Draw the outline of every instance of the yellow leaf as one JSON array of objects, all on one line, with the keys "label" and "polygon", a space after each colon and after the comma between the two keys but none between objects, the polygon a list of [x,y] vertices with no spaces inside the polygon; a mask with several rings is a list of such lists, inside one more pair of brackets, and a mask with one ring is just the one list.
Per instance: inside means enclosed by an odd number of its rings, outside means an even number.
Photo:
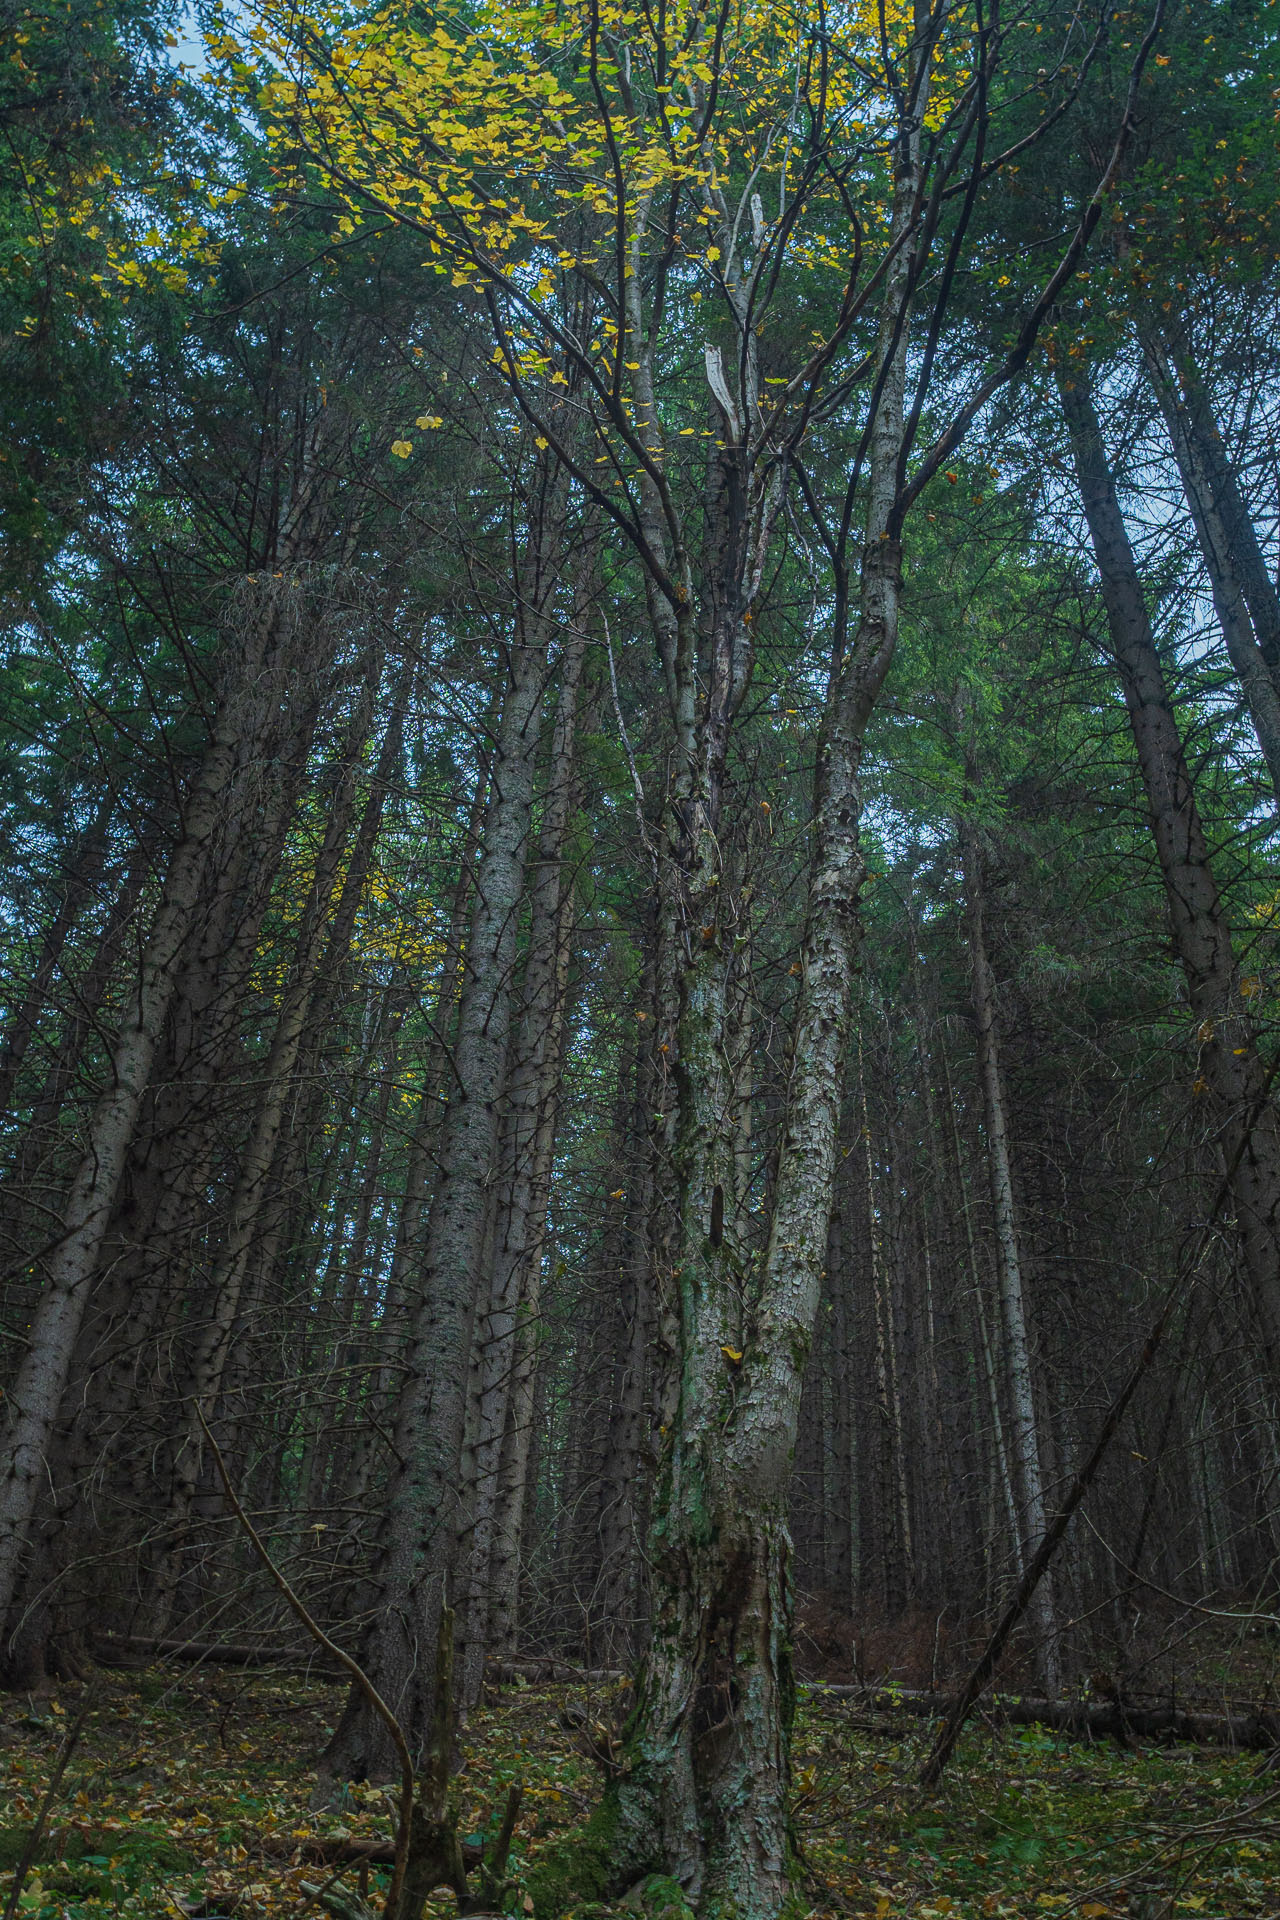
[{"label": "yellow leaf", "polygon": [[425,415],[417,418],[415,423],[421,430],[429,430],[439,428],[443,423],[442,416]]},{"label": "yellow leaf", "polygon": [[743,1356],[742,1351],[734,1349],[728,1346],[722,1345],[720,1350],[730,1363],[736,1365],[741,1363]]},{"label": "yellow leaf", "polygon": [[412,442],[402,439],[397,439],[391,443],[391,453],[401,459],[407,458],[412,453]]}]

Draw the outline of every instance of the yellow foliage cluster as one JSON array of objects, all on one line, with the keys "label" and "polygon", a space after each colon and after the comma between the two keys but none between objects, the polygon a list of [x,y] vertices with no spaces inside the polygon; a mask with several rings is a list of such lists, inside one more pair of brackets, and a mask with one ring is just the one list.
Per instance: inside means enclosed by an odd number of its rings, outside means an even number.
[{"label": "yellow foliage cluster", "polygon": [[[356,914],[350,953],[357,967],[395,968],[420,981],[434,972],[444,948],[436,927],[432,902],[404,888],[391,871],[374,863],[365,881]],[[316,881],[315,850],[298,848],[294,859],[283,864],[274,902],[273,936],[259,947],[256,958],[254,989],[275,999],[282,993],[293,964],[298,933],[313,900]],[[349,865],[344,861],[336,872],[325,905],[325,922],[332,922],[346,886]]]},{"label": "yellow foliage cluster", "polygon": [[[780,223],[806,163],[804,130],[819,119],[842,159],[862,150],[881,158],[895,118],[891,70],[910,34],[910,0],[862,0],[838,10],[781,11],[764,0],[744,0],[727,22],[700,0],[678,0],[660,13],[619,0],[569,0],[568,5],[508,7],[487,0],[472,26],[421,24],[422,15],[385,7],[353,23],[347,13],[319,8],[299,28],[297,12],[262,15],[244,46],[222,33],[209,42],[238,88],[255,81],[259,106],[275,124],[278,152],[296,155],[299,136],[348,205],[340,229],[349,234],[372,213],[389,214],[423,233],[431,266],[458,285],[482,286],[518,275],[521,294],[534,305],[553,300],[565,271],[624,276],[632,268],[615,257],[618,228],[633,232],[661,187],[686,189],[678,226],[654,241],[715,276],[727,269],[717,192],[728,179],[759,181],[766,223]],[[829,180],[810,202],[825,207],[827,217],[787,236],[792,259],[808,265],[844,263],[850,245],[839,192]],[[943,86],[935,88],[933,113],[945,112]],[[871,226],[884,208],[863,210]]]}]

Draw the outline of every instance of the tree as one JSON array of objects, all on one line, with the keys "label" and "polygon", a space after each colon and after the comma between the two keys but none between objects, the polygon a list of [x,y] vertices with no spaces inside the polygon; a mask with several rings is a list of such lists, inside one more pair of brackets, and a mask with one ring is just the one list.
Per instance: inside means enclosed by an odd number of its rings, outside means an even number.
[{"label": "tree", "polygon": [[[790,41],[771,17],[724,19],[696,7],[657,24],[593,5],[558,22],[495,20],[493,33],[422,32],[384,17],[328,37],[321,22],[256,28],[247,55],[228,42],[234,73],[250,85],[256,61],[276,59],[261,94],[287,140],[349,204],[344,232],[379,214],[414,228],[487,316],[512,404],[628,542],[642,573],[675,757],[664,811],[661,942],[674,958],[679,1102],[674,1145],[680,1220],[672,1275],[680,1326],[676,1402],[653,1513],[655,1621],[629,1737],[629,1767],[611,1790],[597,1830],[610,1883],[653,1869],[672,1872],[701,1899],[764,1915],[779,1910],[791,1875],[786,1820],[789,1671],[785,1491],[828,1231],[860,881],[858,769],[864,734],[896,645],[903,520],[988,399],[1017,371],[1096,222],[1118,148],[1041,293],[909,474],[939,332],[976,201],[1005,156],[988,155],[994,95],[1006,81],[1008,29],[922,3],[882,24],[870,13],[833,41],[815,18]],[[816,520],[836,592],[828,687],[813,792],[813,848],[781,1151],[769,1217],[753,1249],[724,1209],[732,1183],[732,1093],[725,1083],[728,953],[745,917],[720,851],[735,724],[751,681],[776,523],[793,476]],[[866,389],[859,454],[828,520],[803,442]],[[830,308],[812,341],[761,348],[780,286],[805,267],[835,278]],[[706,405],[665,380],[674,324],[699,308],[714,429],[696,427]],[[941,279],[923,335],[923,374],[908,400],[908,344],[920,287],[937,262]],[[686,504],[678,439],[713,439],[701,483]],[[574,444],[551,402],[572,387],[590,433]],[[849,550],[857,517],[866,526],[856,567]],[[1035,141],[1066,103],[1013,142]],[[693,502],[709,536],[695,548]],[[675,393],[690,424],[674,431]],[[1133,70],[1135,91],[1155,23]]]}]

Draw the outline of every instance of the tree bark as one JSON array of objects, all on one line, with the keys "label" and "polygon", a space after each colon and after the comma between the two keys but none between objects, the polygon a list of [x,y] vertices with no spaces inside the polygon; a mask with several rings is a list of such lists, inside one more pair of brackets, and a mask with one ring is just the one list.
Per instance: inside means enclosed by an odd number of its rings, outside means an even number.
[{"label": "tree bark", "polygon": [[[379,1601],[362,1664],[400,1718],[414,1753],[424,1750],[433,1721],[434,1669],[418,1650],[433,1648],[455,1565],[460,1517],[457,1503],[479,1273],[511,1019],[512,977],[532,806],[540,716],[563,523],[563,479],[551,462],[537,463],[530,542],[520,574],[516,629],[497,745],[453,1055],[454,1088],[442,1126],[439,1180],[429,1223],[419,1305],[394,1427],[397,1466],[390,1489],[376,1575]],[[386,1774],[393,1760],[385,1727],[354,1689],[324,1757],[326,1771],[350,1778]]]},{"label": "tree bark", "polygon": [[[725,730],[733,710],[727,684],[709,692],[705,755],[691,791],[675,793],[675,856],[684,883],[676,932],[686,955],[677,1050],[680,1102],[676,1155],[681,1201],[679,1398],[655,1488],[650,1537],[654,1621],[629,1733],[627,1765],[597,1818],[611,1824],[615,1876],[657,1869],[674,1875],[704,1909],[764,1920],[783,1908],[793,1875],[787,1816],[790,1726],[794,1696],[786,1500],[802,1386],[822,1284],[833,1191],[861,882],[859,766],[865,729],[891,660],[897,636],[902,554],[893,521],[904,430],[907,318],[920,166],[919,122],[903,128],[895,160],[893,231],[900,243],[886,273],[879,352],[883,375],[872,424],[868,512],[856,630],[847,649],[838,641],[818,752],[810,876],[784,1126],[765,1249],[754,1277],[745,1270],[738,1236],[712,1230],[733,1183],[733,1099],[726,1059],[724,942],[734,934],[732,905],[722,897],[716,837],[724,743],[711,725],[719,712]],[[718,599],[742,613],[741,582],[730,579]]]},{"label": "tree bark", "polygon": [[[1015,1203],[1003,1074],[1000,1061],[995,990],[986,944],[984,920],[985,900],[981,849],[974,826],[963,821],[960,830],[972,975],[972,992],[985,1125],[1002,1327],[1001,1353],[1021,1495],[1019,1522],[1022,1560],[1030,1560],[1043,1538],[1046,1521],[1042,1470],[1022,1272],[1022,1255]],[[1036,1671],[1043,1691],[1052,1698],[1061,1684],[1056,1613],[1050,1580],[1046,1574],[1033,1595]]]},{"label": "tree bark", "polygon": [[[134,984],[125,1005],[112,1053],[109,1084],[100,1096],[89,1126],[86,1150],[65,1202],[61,1240],[43,1262],[43,1288],[27,1336],[26,1352],[9,1395],[4,1448],[6,1471],[0,1486],[0,1619],[6,1618],[13,1602],[26,1539],[42,1483],[44,1458],[52,1434],[101,1245],[176,982],[178,965],[199,901],[208,848],[233,771],[244,718],[240,698],[227,698],[183,811],[181,835],[171,857]],[[261,657],[262,635],[241,669],[248,680]]]},{"label": "tree bark", "polygon": [[1232,944],[1228,918],[1215,882],[1193,784],[1092,399],[1082,371],[1058,374],[1058,385],[1101,585],[1108,625],[1146,795],[1165,891],[1174,943],[1183,971],[1196,1030],[1197,1066],[1192,1092],[1211,1101],[1216,1131],[1230,1167],[1244,1274],[1273,1392],[1280,1388],[1280,1139],[1274,1105],[1265,1095],[1265,1073]]},{"label": "tree bark", "polygon": [[1280,800],[1280,605],[1259,548],[1253,524],[1226,455],[1210,401],[1180,327],[1162,324],[1149,307],[1141,303],[1136,310],[1138,332],[1148,375],[1167,427],[1231,663],[1240,684],[1269,773],[1273,794]]},{"label": "tree bark", "polygon": [[[488,1302],[479,1324],[479,1427],[475,1452],[475,1496],[468,1561],[468,1602],[463,1618],[459,1694],[467,1708],[477,1700],[490,1639],[491,1593],[501,1585],[505,1612],[512,1613],[516,1581],[512,1536],[525,1498],[522,1474],[501,1472],[501,1458],[517,1374],[528,1368],[529,1333],[536,1318],[558,1111],[557,1089],[562,1069],[561,1039],[569,972],[573,887],[564,874],[566,841],[573,808],[578,696],[587,643],[592,568],[578,595],[559,661],[558,694],[536,859],[530,881],[530,921],[521,1010],[506,1087],[503,1150],[506,1174],[495,1217]],[[514,1642],[514,1620],[502,1622],[504,1644]],[[521,1392],[517,1418],[526,1413]]]},{"label": "tree bark", "polygon": [[[167,1631],[181,1567],[183,1532],[194,1501],[204,1454],[203,1435],[217,1399],[240,1307],[241,1292],[281,1132],[287,1098],[312,1007],[321,953],[329,926],[330,901],[341,869],[358,792],[360,760],[370,727],[372,684],[365,686],[342,756],[341,772],[312,879],[291,979],[284,995],[260,1081],[260,1094],[250,1137],[241,1155],[221,1243],[207,1283],[208,1312],[189,1361],[181,1421],[171,1449],[171,1484],[164,1524],[167,1541],[149,1579],[150,1592],[142,1631],[159,1638]],[[389,769],[382,763],[399,753],[403,705],[393,715],[366,813],[379,814]],[[345,877],[337,915],[341,919],[348,890],[359,891],[363,877],[352,860]],[[345,918],[354,920],[354,902]]]}]

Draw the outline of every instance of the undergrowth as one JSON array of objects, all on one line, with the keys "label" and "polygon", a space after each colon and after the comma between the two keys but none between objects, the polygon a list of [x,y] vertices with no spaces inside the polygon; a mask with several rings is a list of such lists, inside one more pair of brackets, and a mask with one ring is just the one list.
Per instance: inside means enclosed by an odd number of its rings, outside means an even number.
[{"label": "undergrowth", "polygon": [[[925,1797],[911,1782],[928,1730],[810,1695],[797,1725],[795,1825],[812,1916],[968,1920],[1078,1914],[1085,1920],[1255,1920],[1280,1912],[1280,1780],[1257,1757],[1186,1747],[1131,1750],[1067,1741],[1032,1729],[971,1731],[939,1793]],[[204,1670],[103,1677],[81,1740],[64,1779],[19,1909],[26,1920],[125,1920],[125,1916],[216,1916],[253,1920],[318,1913],[309,1891],[337,1874],[336,1885],[377,1900],[387,1869],[315,1859],[314,1841],[391,1837],[391,1801],[383,1787],[351,1787],[329,1811],[312,1811],[313,1763],[342,1696],[303,1674],[234,1674]],[[548,1845],[589,1816],[599,1779],[586,1745],[618,1715],[621,1693],[555,1686],[505,1689],[472,1720],[458,1789],[466,1836],[481,1838],[512,1779],[526,1790],[513,1856],[516,1915],[528,1908],[519,1883]],[[0,1899],[30,1829],[76,1694],[48,1701],[6,1700],[0,1713]],[[450,1915],[453,1898],[441,1892],[430,1913]],[[609,1911],[579,1906],[578,1920]]]}]

